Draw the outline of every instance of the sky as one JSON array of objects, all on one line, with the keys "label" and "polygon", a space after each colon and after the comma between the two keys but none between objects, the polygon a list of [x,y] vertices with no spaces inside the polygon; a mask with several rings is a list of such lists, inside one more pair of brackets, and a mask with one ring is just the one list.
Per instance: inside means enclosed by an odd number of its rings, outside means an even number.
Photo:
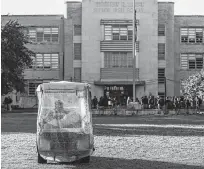
[{"label": "sky", "polygon": [[[66,0],[1,0],[1,15],[8,15],[6,14],[15,15],[33,15],[40,14],[44,15],[49,14],[61,14],[65,16],[66,18],[66,8],[65,1],[68,1]],[[175,2],[175,15],[204,15],[204,9],[203,11],[204,4],[204,0],[158,0],[161,1],[171,1]]]}]

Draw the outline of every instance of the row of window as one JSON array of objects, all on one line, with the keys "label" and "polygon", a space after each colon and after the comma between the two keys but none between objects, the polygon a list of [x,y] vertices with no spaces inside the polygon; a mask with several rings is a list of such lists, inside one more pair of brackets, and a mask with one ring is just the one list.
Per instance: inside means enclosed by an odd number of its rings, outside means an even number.
[{"label": "row of window", "polygon": [[165,81],[165,69],[163,68],[159,68],[158,71],[158,81],[159,85],[160,83],[164,83]]},{"label": "row of window", "polygon": [[105,40],[132,40],[132,26],[130,25],[105,25],[104,30]]},{"label": "row of window", "polygon": [[158,36],[165,36],[165,24],[159,24],[158,27]]},{"label": "row of window", "polygon": [[[35,96],[36,94],[36,90],[38,86],[38,85],[42,84],[42,81],[32,82],[33,81],[29,82],[28,83],[28,95],[31,96]],[[72,80],[76,82],[81,82],[81,68],[74,68],[74,76]]]},{"label": "row of window", "polygon": [[181,69],[186,69],[184,70],[191,69],[200,69],[204,68],[204,54],[200,53],[196,53],[198,54],[181,54],[180,57],[180,63]]},{"label": "row of window", "polygon": [[158,60],[165,60],[165,43],[159,43],[158,46]]},{"label": "row of window", "polygon": [[104,55],[104,67],[106,68],[123,67],[133,67],[133,57],[131,52],[105,52]]},{"label": "row of window", "polygon": [[[105,25],[105,30],[104,28],[105,36],[105,40],[132,40],[132,25],[127,25],[121,24],[123,25]],[[181,42],[184,43],[204,43],[204,28],[181,28],[180,30],[181,38]],[[159,24],[158,27],[158,36],[165,36],[165,24]],[[81,25],[74,25],[74,35],[81,35]]]},{"label": "row of window", "polygon": [[[105,25],[104,31],[105,33],[105,40],[132,40],[132,25],[125,25],[123,24],[119,25],[113,24],[115,25]],[[165,25],[163,24],[159,24],[158,27],[158,36],[165,36]],[[81,36],[81,25],[74,25],[74,36]],[[137,24],[138,26],[139,22],[137,19]]]},{"label": "row of window", "polygon": [[55,43],[59,41],[59,28],[57,27],[28,27],[27,29],[26,27],[24,31],[25,33],[28,37],[29,41],[34,42],[55,42]]},{"label": "row of window", "polygon": [[[132,53],[130,52],[104,52],[104,67],[108,68],[115,67],[131,67],[133,66],[132,59]],[[38,53],[34,56],[32,56],[33,62],[33,63],[30,67],[30,68],[37,69],[58,69],[59,67],[59,54],[56,53],[48,54],[49,53],[45,54]],[[200,69],[204,68],[204,54],[202,53],[199,53],[195,54],[181,54],[180,61],[181,69]],[[80,49],[79,51],[75,52],[75,59],[81,59],[81,53],[79,53]],[[164,53],[163,55],[159,52],[159,59],[164,58]],[[160,57],[161,54],[162,57]]]},{"label": "row of window", "polygon": [[32,56],[33,63],[32,64],[30,67],[30,68],[37,69],[58,69],[59,67],[59,54],[56,53],[48,54],[37,53],[35,56]]},{"label": "row of window", "polygon": [[74,43],[74,60],[81,60],[81,43]]},{"label": "row of window", "polygon": [[[73,51],[74,49],[74,60],[81,60],[82,56],[81,55],[81,43],[75,43],[73,44],[74,48]],[[159,44],[159,58],[161,59],[165,59],[165,44]],[[137,41],[136,44],[136,52],[139,52],[139,41]]]},{"label": "row of window", "polygon": [[204,43],[204,28],[181,28],[180,30],[181,38],[181,42],[184,43]]}]

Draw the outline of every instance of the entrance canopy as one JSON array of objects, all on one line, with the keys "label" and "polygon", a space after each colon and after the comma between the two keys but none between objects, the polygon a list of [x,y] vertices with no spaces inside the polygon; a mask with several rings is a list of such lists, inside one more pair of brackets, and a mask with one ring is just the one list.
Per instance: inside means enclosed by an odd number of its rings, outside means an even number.
[{"label": "entrance canopy", "polygon": [[[120,85],[124,86],[127,85],[133,85],[133,82],[131,81],[95,81],[94,84],[100,86],[115,85]],[[145,85],[145,81],[137,81],[134,83],[138,86],[144,86]]]}]

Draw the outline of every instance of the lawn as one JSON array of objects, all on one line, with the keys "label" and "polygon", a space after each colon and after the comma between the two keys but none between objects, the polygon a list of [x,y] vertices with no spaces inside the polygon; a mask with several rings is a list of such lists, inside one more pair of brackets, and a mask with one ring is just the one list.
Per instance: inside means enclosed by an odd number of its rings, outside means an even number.
[{"label": "lawn", "polygon": [[175,116],[157,117],[153,116],[133,117],[94,117],[93,120],[94,125],[95,145],[96,150],[92,156],[90,164],[49,164],[41,165],[37,164],[37,157],[35,143],[36,121],[36,114],[25,114],[17,113],[15,114],[2,114],[2,137],[1,139],[2,145],[1,149],[2,153],[2,168],[14,168],[18,169],[29,168],[44,169],[42,168],[57,169],[71,168],[78,169],[98,169],[102,168],[111,169],[115,168],[122,169],[130,169],[134,168],[143,169],[151,168],[152,169],[164,168],[173,169],[189,169],[204,168],[204,161],[203,157],[204,153],[204,116],[198,116],[194,115],[188,116]]}]

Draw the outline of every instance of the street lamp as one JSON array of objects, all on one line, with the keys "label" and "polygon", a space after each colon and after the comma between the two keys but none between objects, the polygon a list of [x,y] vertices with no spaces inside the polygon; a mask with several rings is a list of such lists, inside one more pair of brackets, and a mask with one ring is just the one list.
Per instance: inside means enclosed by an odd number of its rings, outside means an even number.
[{"label": "street lamp", "polygon": [[135,37],[136,31],[136,15],[135,4],[135,0],[133,0],[133,20],[132,24],[133,23],[132,25],[133,29],[132,27],[133,31],[132,45],[133,61],[133,102],[135,102],[135,96],[136,98],[135,93],[135,83],[136,69],[135,70],[136,64],[136,54],[135,50],[136,36]]}]

